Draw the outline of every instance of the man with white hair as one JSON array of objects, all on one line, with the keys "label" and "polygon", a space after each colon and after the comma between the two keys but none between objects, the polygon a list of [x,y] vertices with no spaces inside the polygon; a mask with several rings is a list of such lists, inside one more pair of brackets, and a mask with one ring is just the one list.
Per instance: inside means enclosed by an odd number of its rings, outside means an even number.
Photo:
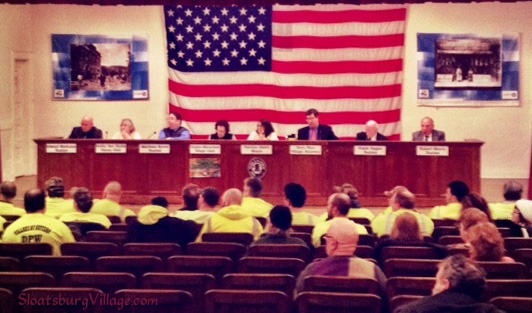
[{"label": "man with white hair", "polygon": [[89,115],[85,115],[82,119],[80,127],[74,127],[68,139],[99,139],[103,138],[102,131],[94,126],[93,118]]},{"label": "man with white hair", "polygon": [[421,141],[430,142],[445,141],[445,134],[443,131],[435,130],[434,127],[434,121],[431,117],[425,116],[421,121],[421,130],[413,133],[412,136],[412,141]]},{"label": "man with white hair", "polygon": [[353,256],[358,245],[359,235],[356,224],[348,219],[337,219],[332,222],[328,230],[326,237],[326,248],[327,258],[315,261],[310,264],[302,271],[297,280],[296,287],[296,293],[304,292],[304,281],[306,277],[318,275],[333,276],[338,276],[375,279],[379,282],[383,296],[386,289],[386,278],[380,268],[375,264],[369,261]]},{"label": "man with white hair", "polygon": [[357,133],[357,140],[379,141],[383,141],[387,140],[387,137],[378,132],[378,126],[377,122],[373,120],[369,120],[366,124],[365,126],[365,130],[366,131]]}]

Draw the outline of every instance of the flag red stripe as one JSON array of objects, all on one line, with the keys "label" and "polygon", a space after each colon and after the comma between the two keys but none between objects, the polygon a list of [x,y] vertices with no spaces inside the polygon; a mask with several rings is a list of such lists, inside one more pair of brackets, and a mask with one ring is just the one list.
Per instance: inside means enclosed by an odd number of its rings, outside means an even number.
[{"label": "flag red stripe", "polygon": [[272,36],[272,44],[274,48],[291,49],[299,48],[320,49],[360,48],[379,48],[403,46],[404,44],[404,34],[391,34],[393,35],[370,36],[333,36],[327,37],[305,36]]},{"label": "flag red stripe", "polygon": [[381,10],[369,11],[359,10],[333,11],[274,11],[272,17],[274,23],[321,23],[326,24],[351,22],[372,23],[377,23],[397,21],[404,21],[406,18],[406,10],[402,8],[401,9]]},{"label": "flag red stripe", "polygon": [[299,61],[282,61],[272,60],[272,69],[274,72],[288,74],[302,73],[313,74],[334,74],[355,73],[366,74],[377,73],[398,72],[402,71],[403,65],[402,59],[393,59],[395,60],[372,61],[347,61],[325,62]]},{"label": "flag red stripe", "polygon": [[401,84],[397,84],[385,86],[362,87],[358,86],[336,87],[317,87],[283,86],[256,84],[228,85],[190,85],[182,84],[169,80],[169,86],[170,92],[189,97],[239,97],[252,96],[267,97],[283,99],[371,99],[396,97],[401,95]]},{"label": "flag red stripe", "polygon": [[[305,112],[262,110],[258,109],[240,110],[192,110],[179,107],[170,104],[170,111],[176,113],[180,113],[184,120],[192,122],[215,122],[219,120],[227,120],[235,122],[246,121],[257,121],[261,119],[267,119],[273,123],[288,124],[305,124]],[[365,124],[368,120],[372,119],[381,124],[388,123],[393,123],[399,121],[401,109],[378,112],[356,112],[352,111],[346,112],[320,112],[320,121],[327,124]]]}]

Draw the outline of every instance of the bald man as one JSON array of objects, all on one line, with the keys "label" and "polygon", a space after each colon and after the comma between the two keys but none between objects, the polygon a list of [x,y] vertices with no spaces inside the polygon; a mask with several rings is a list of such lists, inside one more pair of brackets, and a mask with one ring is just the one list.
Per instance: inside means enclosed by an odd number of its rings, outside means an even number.
[{"label": "bald man", "polygon": [[326,252],[328,257],[324,259],[320,259],[311,263],[302,271],[297,280],[296,289],[296,293],[304,292],[304,281],[306,277],[318,275],[351,277],[376,279],[379,283],[381,287],[381,292],[383,296],[386,289],[386,278],[380,268],[375,264],[369,261],[353,256],[358,245],[359,235],[356,224],[348,219],[336,219],[331,223],[326,236]]},{"label": "bald man", "polygon": [[99,139],[103,138],[102,131],[94,126],[93,117],[87,115],[82,118],[80,127],[74,127],[68,139]]},{"label": "bald man", "polygon": [[421,120],[421,130],[413,133],[412,141],[423,141],[430,142],[445,141],[445,134],[443,131],[439,131],[434,129],[434,123],[433,119],[427,116]]},{"label": "bald man", "polygon": [[103,191],[103,199],[95,201],[90,213],[102,214],[106,216],[116,216],[120,217],[121,221],[125,223],[126,217],[131,216],[137,216],[132,210],[121,207],[120,202],[122,194],[122,188],[120,183],[116,181],[110,181],[105,187]]},{"label": "bald man", "polygon": [[250,212],[241,207],[243,195],[239,189],[231,188],[224,192],[222,196],[222,208],[211,217],[204,225],[196,241],[201,242],[203,233],[216,232],[236,232],[249,233],[253,235],[256,241],[263,232],[263,228],[258,220],[251,216]]},{"label": "bald man", "polygon": [[379,141],[383,141],[387,140],[387,137],[378,132],[378,123],[373,120],[371,120],[366,123],[365,127],[365,131],[357,133],[357,140]]}]

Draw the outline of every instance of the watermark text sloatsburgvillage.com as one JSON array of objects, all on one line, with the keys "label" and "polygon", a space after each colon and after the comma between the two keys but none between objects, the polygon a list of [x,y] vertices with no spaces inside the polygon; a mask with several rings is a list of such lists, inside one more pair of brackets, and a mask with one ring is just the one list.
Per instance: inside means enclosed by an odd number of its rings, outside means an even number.
[{"label": "watermark text sloatsburgvillage.com", "polygon": [[24,306],[82,306],[83,311],[92,306],[98,305],[101,306],[112,306],[120,310],[124,308],[124,306],[156,306],[158,303],[157,299],[153,298],[142,298],[144,297],[129,299],[131,298],[118,298],[105,293],[104,295],[88,293],[88,297],[69,297],[63,296],[60,292],[58,295],[42,297],[35,297],[26,293],[22,293],[18,295],[19,305]]}]

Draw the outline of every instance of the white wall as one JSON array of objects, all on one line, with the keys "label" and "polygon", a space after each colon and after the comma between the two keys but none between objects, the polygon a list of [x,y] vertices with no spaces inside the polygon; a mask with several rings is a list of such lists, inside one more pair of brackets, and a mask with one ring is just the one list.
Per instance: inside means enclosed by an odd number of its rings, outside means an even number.
[{"label": "white wall", "polygon": [[[482,178],[528,178],[532,133],[532,121],[530,112],[532,73],[531,63],[532,41],[532,23],[528,15],[532,10],[532,3],[442,4],[428,4],[409,5],[406,42],[403,94],[403,138],[408,139],[411,133],[419,128],[419,120],[427,114],[435,119],[437,128],[446,131],[449,140],[461,140],[465,138],[477,138],[486,142],[482,150]],[[36,84],[34,97],[35,101],[34,137],[57,136],[67,136],[72,126],[78,125],[82,115],[92,114],[98,127],[109,132],[110,137],[117,129],[121,118],[131,117],[142,135],[146,136],[163,126],[168,100],[164,22],[161,8],[152,6],[134,7],[126,6],[114,7],[59,5],[14,6],[0,5],[0,17],[3,22],[0,28],[0,71],[4,74],[7,66],[4,57],[7,52],[13,50],[32,51],[35,59],[34,75]],[[508,108],[430,108],[417,106],[417,87],[416,36],[418,32],[495,34],[518,31],[521,35],[521,106]],[[101,34],[115,36],[129,36],[133,34],[147,34],[149,42],[150,97],[148,101],[92,102],[66,101],[52,101],[51,34]],[[0,78],[0,91],[4,96],[0,101],[3,106],[9,98],[10,87],[3,74]]]}]

